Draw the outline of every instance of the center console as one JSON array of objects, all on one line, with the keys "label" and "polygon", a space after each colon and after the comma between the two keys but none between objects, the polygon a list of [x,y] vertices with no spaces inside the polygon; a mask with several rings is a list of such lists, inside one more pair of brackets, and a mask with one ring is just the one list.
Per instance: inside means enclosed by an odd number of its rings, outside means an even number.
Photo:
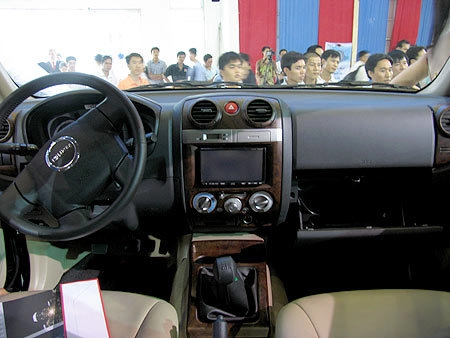
[{"label": "center console", "polygon": [[[270,274],[263,255],[259,250],[263,251],[264,240],[256,235],[242,234],[216,235],[194,235],[191,246],[191,277],[190,300],[187,330],[189,338],[216,337],[269,337],[271,330],[270,317],[272,305],[272,296]],[[213,333],[218,322],[222,322],[224,335],[215,336]]]},{"label": "center console", "polygon": [[[269,270],[265,260],[265,244],[262,238],[254,234],[260,230],[277,224],[281,218],[287,202],[281,198],[290,185],[290,148],[283,138],[283,120],[281,104],[278,100],[268,97],[247,95],[210,95],[188,99],[183,103],[182,128],[183,175],[186,211],[194,236],[191,246],[191,268],[189,309],[187,327],[189,337],[269,337],[271,330],[271,282]],[[283,157],[284,150],[288,156]]]},{"label": "center console", "polygon": [[227,96],[186,100],[183,109],[183,164],[186,205],[192,226],[196,231],[217,231],[243,229],[252,229],[276,224],[280,213],[282,182],[282,125],[281,110],[279,102],[271,98]]}]

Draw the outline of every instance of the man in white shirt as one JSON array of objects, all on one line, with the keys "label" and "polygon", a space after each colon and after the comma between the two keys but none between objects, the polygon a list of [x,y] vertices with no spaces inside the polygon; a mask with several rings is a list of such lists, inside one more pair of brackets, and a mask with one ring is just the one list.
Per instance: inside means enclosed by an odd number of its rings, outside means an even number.
[{"label": "man in white shirt", "polygon": [[306,68],[305,81],[304,79],[305,84],[310,85],[322,84],[325,82],[324,81],[320,76],[322,69],[321,56],[314,52],[310,52],[305,54],[306,60]]},{"label": "man in white shirt", "polygon": [[351,67],[349,71],[349,73],[356,70],[357,69],[362,65],[364,65],[370,55],[370,52],[366,50],[361,50],[358,54],[358,59]]},{"label": "man in white shirt", "polygon": [[287,51],[286,49],[280,49],[279,54],[279,58],[277,62],[276,60],[276,67],[278,78],[278,82],[280,82],[281,83],[284,79],[285,78],[285,74],[283,74],[281,63],[281,60],[283,56],[284,55],[288,52]]},{"label": "man in white shirt", "polygon": [[325,50],[321,56],[322,67],[322,71],[320,77],[324,83],[333,83],[338,82],[334,76],[334,74],[338,68],[341,59],[341,55],[338,51],[331,49],[327,49],[329,50]]},{"label": "man in white shirt", "polygon": [[118,80],[114,73],[112,69],[112,57],[108,55],[104,55],[103,57],[102,55],[101,67],[97,74],[96,75],[106,80],[116,86],[118,85]]}]

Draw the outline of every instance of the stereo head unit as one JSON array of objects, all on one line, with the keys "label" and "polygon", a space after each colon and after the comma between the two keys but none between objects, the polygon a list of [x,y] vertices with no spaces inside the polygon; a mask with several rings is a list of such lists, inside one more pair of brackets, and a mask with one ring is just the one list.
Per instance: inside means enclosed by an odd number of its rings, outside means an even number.
[{"label": "stereo head unit", "polygon": [[265,183],[266,149],[262,147],[219,148],[198,148],[197,161],[200,184],[204,186],[253,186]]}]

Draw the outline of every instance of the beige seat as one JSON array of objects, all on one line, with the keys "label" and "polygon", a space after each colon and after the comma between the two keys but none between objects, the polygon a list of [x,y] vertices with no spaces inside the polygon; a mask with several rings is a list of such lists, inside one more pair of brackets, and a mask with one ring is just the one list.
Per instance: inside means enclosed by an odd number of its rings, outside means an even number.
[{"label": "beige seat", "polygon": [[[111,338],[142,337],[146,337],[171,338],[178,337],[178,318],[175,308],[169,303],[163,300],[157,298],[144,295],[124,292],[112,291],[102,291],[102,297],[105,311],[110,332]],[[0,296],[0,302],[21,298],[39,291],[30,291],[28,292],[16,292]]]},{"label": "beige seat", "polygon": [[369,290],[336,292],[309,296],[295,300],[285,305],[280,311],[276,320],[276,338],[313,337],[326,338],[330,337],[361,338],[377,337],[390,338],[406,337],[410,338],[421,337],[433,338],[444,337],[450,337],[450,292],[423,290],[393,290],[387,289],[383,290]]}]

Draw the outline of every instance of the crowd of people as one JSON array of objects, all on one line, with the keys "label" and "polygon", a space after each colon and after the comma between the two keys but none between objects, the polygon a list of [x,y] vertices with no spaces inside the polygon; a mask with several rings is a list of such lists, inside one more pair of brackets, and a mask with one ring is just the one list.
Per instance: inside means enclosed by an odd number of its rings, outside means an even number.
[{"label": "crowd of people", "polygon": [[[397,43],[396,48],[388,53],[376,53],[372,54],[366,50],[362,50],[358,53],[358,57],[353,64],[349,72],[341,81],[353,81],[368,82],[372,85],[376,85],[389,84],[396,77],[425,54],[427,53],[427,49],[422,46],[411,46],[410,42],[406,40],[402,40]],[[308,48],[304,54],[294,51],[290,51],[283,54],[280,61],[280,68],[282,72],[277,75],[284,77],[281,84],[288,84],[292,85],[299,84],[311,85],[340,82],[333,76],[337,70],[342,59],[340,51],[329,49],[325,50],[321,45],[313,45]],[[411,86],[416,89],[426,84],[429,80],[429,78],[416,83]]]},{"label": "crowd of people", "polygon": [[[331,49],[325,49],[320,45],[311,45],[304,53],[280,49],[277,58],[270,46],[265,46],[261,49],[262,57],[255,62],[254,73],[252,68],[248,54],[231,51],[223,53],[219,58],[217,63],[218,67],[214,65],[213,56],[207,52],[199,62],[196,48],[189,48],[189,55],[190,65],[185,64],[186,54],[183,50],[176,54],[177,62],[169,65],[159,57],[160,50],[157,46],[150,49],[151,57],[146,64],[141,54],[134,52],[124,57],[127,67],[128,74],[120,77],[116,75],[112,68],[113,64],[113,56],[97,54],[94,58],[98,68],[93,73],[124,90],[144,85],[187,81],[210,82],[234,82],[258,85],[306,85],[329,84],[338,82],[334,74],[337,70],[342,59],[341,52]],[[388,53],[376,53],[372,54],[366,50],[360,51],[348,74],[341,81],[358,81],[369,82],[373,85],[389,84],[394,78],[427,53],[427,49],[422,46],[411,45],[408,40],[402,40],[397,43],[396,48]],[[68,56],[62,60],[57,54],[55,49],[49,49],[49,61],[38,64],[49,73],[70,71],[76,71],[76,57]],[[411,85],[415,88],[419,88],[426,84],[429,78]]]},{"label": "crowd of people", "polygon": [[[154,84],[172,82],[189,81],[212,82],[215,78],[219,76],[219,71],[213,63],[213,58],[211,54],[205,54],[201,63],[197,58],[197,52],[196,48],[189,48],[189,56],[192,66],[185,64],[186,53],[182,51],[177,52],[177,62],[168,66],[165,61],[161,60],[158,55],[160,51],[158,47],[153,47],[150,52],[151,56],[150,60],[145,64],[144,58],[141,54],[134,52],[124,57],[119,57],[125,60],[127,68],[127,74],[123,76],[118,76],[113,70],[113,57],[109,55],[96,54],[94,58],[97,66],[90,72],[103,78],[121,89],[127,89],[148,84]],[[64,59],[54,48],[49,50],[49,60],[37,63],[48,73],[77,71],[76,66],[77,59],[73,56],[69,56]]]},{"label": "crowd of people", "polygon": [[[256,61],[254,79],[251,83],[259,85],[307,85],[330,84],[340,82],[334,75],[337,70],[342,59],[342,55],[339,51],[331,49],[325,49],[321,46],[316,44],[308,47],[304,53],[280,49],[278,61],[274,61],[274,52],[268,45],[261,48],[262,58]],[[408,40],[401,40],[397,44],[395,49],[388,53],[377,53],[371,54],[368,50],[363,50],[358,53],[358,58],[353,65],[348,75],[342,81],[360,81],[367,82],[371,85],[378,85],[389,84],[397,76],[428,52],[424,46],[412,46]],[[219,61],[220,81],[231,81],[249,83],[248,75],[251,71],[248,60],[244,60],[238,53],[229,52],[220,56]],[[418,88],[426,84],[429,79],[424,79],[410,87]],[[229,71],[241,67],[240,78],[235,73],[232,77]]]}]

